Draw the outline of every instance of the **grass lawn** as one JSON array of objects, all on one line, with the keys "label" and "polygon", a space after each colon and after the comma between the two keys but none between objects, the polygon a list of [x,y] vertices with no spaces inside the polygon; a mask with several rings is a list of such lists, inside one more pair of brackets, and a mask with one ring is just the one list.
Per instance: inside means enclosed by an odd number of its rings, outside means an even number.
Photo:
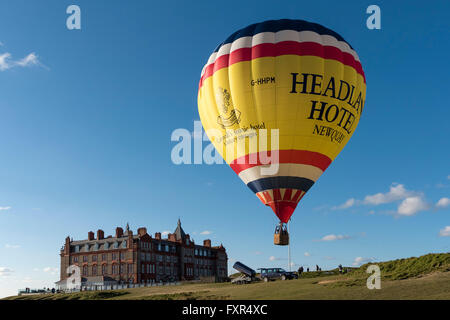
[{"label": "grass lawn", "polygon": [[402,280],[382,280],[380,291],[367,289],[364,279],[351,277],[343,275],[280,281],[272,281],[268,283],[261,282],[244,285],[234,285],[230,283],[210,284],[185,284],[177,286],[168,286],[128,289],[112,291],[92,292],[86,292],[70,294],[38,295],[33,296],[11,297],[10,299],[133,299],[162,299],[166,300],[177,299],[270,299],[276,300],[281,299],[285,300],[292,299],[450,299],[450,272],[438,272],[421,277]]},{"label": "grass lawn", "polygon": [[382,277],[381,289],[369,290],[366,286],[366,279],[370,276],[366,272],[368,264],[352,269],[346,274],[340,274],[335,270],[324,272],[311,272],[303,274],[298,280],[259,282],[243,285],[237,285],[229,283],[187,283],[176,286],[161,286],[110,291],[84,292],[68,294],[48,294],[10,297],[5,299],[59,300],[57,299],[72,300],[125,299],[141,299],[168,300],[181,299],[204,300],[227,299],[260,300],[337,299],[442,299],[450,300],[450,253],[441,253],[377,263],[380,268]]}]

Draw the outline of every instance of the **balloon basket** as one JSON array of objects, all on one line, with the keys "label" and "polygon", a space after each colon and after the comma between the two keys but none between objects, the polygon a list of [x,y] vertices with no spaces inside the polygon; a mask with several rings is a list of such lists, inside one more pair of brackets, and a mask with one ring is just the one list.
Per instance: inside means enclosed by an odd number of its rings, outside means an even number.
[{"label": "balloon basket", "polygon": [[276,226],[274,234],[274,244],[282,246],[289,245],[289,234],[287,230],[286,225],[282,223],[279,224],[281,225]]}]

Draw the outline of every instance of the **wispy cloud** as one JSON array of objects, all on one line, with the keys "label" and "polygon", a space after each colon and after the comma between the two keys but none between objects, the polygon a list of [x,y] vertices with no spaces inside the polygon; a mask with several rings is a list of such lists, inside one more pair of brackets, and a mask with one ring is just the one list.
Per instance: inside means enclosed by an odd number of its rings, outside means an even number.
[{"label": "wispy cloud", "polygon": [[33,52],[27,55],[23,58],[18,60],[14,60],[11,58],[12,56],[9,52],[5,52],[5,53],[0,54],[0,71],[5,71],[12,68],[17,67],[21,67],[40,66],[45,68],[48,69],[45,65],[41,63],[37,55]]},{"label": "wispy cloud", "polygon": [[304,256],[306,257],[310,257],[312,255],[308,252],[304,252]]},{"label": "wispy cloud", "polygon": [[375,258],[367,258],[361,257],[357,257],[353,260],[355,261],[351,264],[354,266],[359,266],[366,263],[371,262],[375,260]]},{"label": "wispy cloud", "polygon": [[271,261],[275,261],[286,260],[286,258],[282,258],[273,256],[270,256],[269,259]]},{"label": "wispy cloud", "polygon": [[4,211],[9,210],[12,208],[10,206],[6,206],[4,207],[0,207],[0,211]]},{"label": "wispy cloud", "polygon": [[336,206],[332,207],[332,210],[340,210],[347,209],[355,205],[357,201],[353,198],[350,198],[344,203],[338,206]]},{"label": "wispy cloud", "polygon": [[444,229],[440,230],[439,235],[442,237],[450,237],[450,226],[446,226]]},{"label": "wispy cloud", "polygon": [[53,275],[57,274],[58,270],[58,268],[46,267],[43,270],[44,272],[49,273]]},{"label": "wispy cloud", "polygon": [[209,235],[213,233],[214,232],[206,230],[204,231],[203,231],[199,234],[204,235]]},{"label": "wispy cloud", "polygon": [[161,234],[163,237],[168,236],[168,235],[170,232],[171,231],[166,231],[168,230],[161,232]]},{"label": "wispy cloud", "polygon": [[13,272],[13,270],[9,268],[5,267],[0,267],[0,276],[7,277],[5,276],[10,276]]},{"label": "wispy cloud", "polygon": [[315,241],[333,241],[342,240],[346,240],[352,238],[348,235],[342,235],[328,234],[330,235],[326,235],[320,239]]},{"label": "wispy cloud", "polygon": [[15,249],[20,248],[20,245],[15,245],[7,244],[6,243],[5,248],[11,249]]}]

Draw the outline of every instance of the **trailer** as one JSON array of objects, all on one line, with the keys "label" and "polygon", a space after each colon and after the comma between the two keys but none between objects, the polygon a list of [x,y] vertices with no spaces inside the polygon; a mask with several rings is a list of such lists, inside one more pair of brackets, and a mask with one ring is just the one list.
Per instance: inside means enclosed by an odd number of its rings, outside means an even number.
[{"label": "trailer", "polygon": [[249,267],[238,261],[232,267],[242,273],[242,275],[232,280],[231,283],[238,284],[245,284],[250,283],[253,281],[257,280],[255,270],[254,270]]}]

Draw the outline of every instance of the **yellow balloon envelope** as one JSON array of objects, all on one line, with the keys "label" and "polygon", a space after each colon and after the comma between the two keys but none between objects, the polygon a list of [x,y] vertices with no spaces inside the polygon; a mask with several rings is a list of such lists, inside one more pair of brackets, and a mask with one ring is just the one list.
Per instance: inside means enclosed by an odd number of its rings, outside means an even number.
[{"label": "yellow balloon envelope", "polygon": [[317,24],[299,20],[277,20],[254,24],[236,32],[217,47],[202,70],[198,94],[198,106],[200,118],[207,135],[217,150],[236,173],[264,204],[271,207],[282,223],[287,223],[298,203],[347,143],[357,127],[364,107],[366,88],[365,76],[357,53],[343,38],[333,31]]}]

